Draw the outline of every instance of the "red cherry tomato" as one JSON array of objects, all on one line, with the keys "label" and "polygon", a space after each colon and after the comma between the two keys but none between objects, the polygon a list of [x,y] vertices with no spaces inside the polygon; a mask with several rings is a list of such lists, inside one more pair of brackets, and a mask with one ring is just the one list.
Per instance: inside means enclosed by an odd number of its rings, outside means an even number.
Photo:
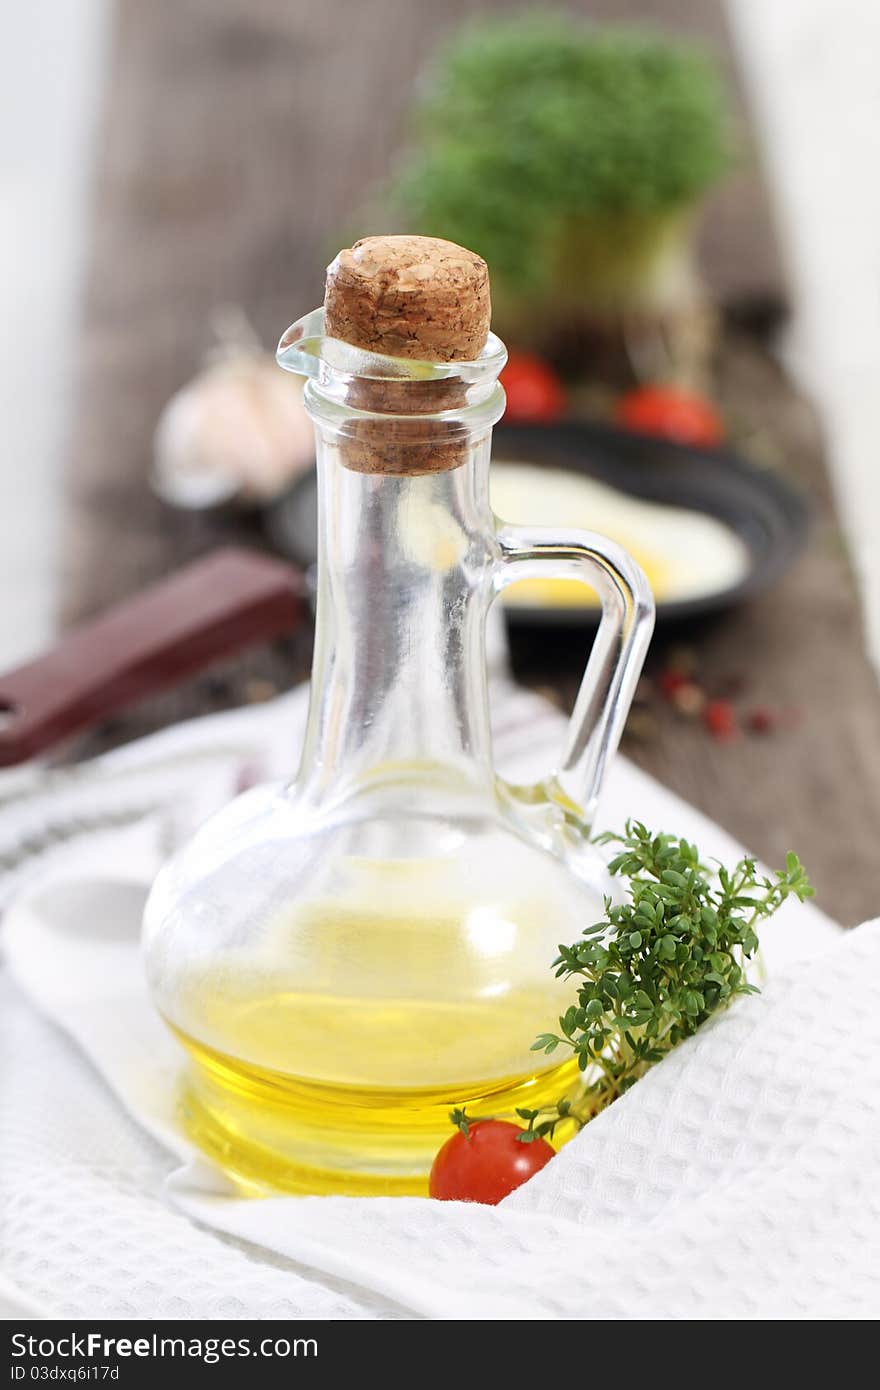
[{"label": "red cherry tomato", "polygon": [[538,1138],[529,1143],[520,1142],[517,1136],[523,1132],[516,1124],[497,1120],[484,1120],[470,1124],[468,1136],[459,1130],[439,1150],[432,1166],[429,1182],[429,1196],[442,1200],[468,1201],[494,1205],[541,1169],[554,1157],[555,1151],[545,1140]]},{"label": "red cherry tomato", "polygon": [[670,386],[649,385],[629,391],[618,400],[615,412],[617,422],[630,431],[661,437],[676,442],[698,447],[714,447],[721,443],[724,436],[723,424],[715,407],[702,396]]},{"label": "red cherry tomato", "polygon": [[558,377],[550,365],[538,356],[527,353],[511,353],[500,379],[507,395],[506,420],[516,422],[550,422],[559,418],[565,408],[565,395]]}]

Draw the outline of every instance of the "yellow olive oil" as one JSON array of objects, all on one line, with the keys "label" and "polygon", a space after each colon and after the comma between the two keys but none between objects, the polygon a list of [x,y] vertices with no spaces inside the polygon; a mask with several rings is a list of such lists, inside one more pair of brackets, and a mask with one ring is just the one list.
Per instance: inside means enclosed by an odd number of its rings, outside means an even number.
[{"label": "yellow olive oil", "polygon": [[[450,1087],[390,1091],[318,1084],[255,1067],[213,1051],[173,1029],[190,1054],[190,1066],[182,1086],[181,1107],[186,1128],[193,1140],[237,1180],[245,1193],[277,1190],[316,1195],[426,1195],[430,1165],[439,1147],[453,1133],[448,1116],[454,1105],[467,1104],[469,1118],[496,1116],[516,1120],[515,1108],[551,1105],[576,1089],[578,1076],[575,1064],[570,1061],[545,1073],[512,1077],[472,1094]],[[556,1146],[570,1138],[575,1126],[567,1121],[560,1126],[553,1141]]]},{"label": "yellow olive oil", "polygon": [[[311,1193],[424,1194],[433,1155],[450,1133],[449,1110],[465,1103],[471,1116],[514,1116],[515,1108],[551,1105],[577,1088],[578,1072],[571,1059],[555,1065],[529,1047],[538,1032],[554,1028],[571,989],[554,979],[544,923],[567,908],[526,893],[511,871],[507,898],[497,885],[476,899],[447,892],[425,903],[425,876],[406,866],[348,861],[348,892],[279,914],[258,953],[251,948],[246,963],[230,951],[223,964],[196,971],[179,996],[177,1017],[168,1021],[191,1058],[182,1093],[183,1116],[190,1135],[250,1190],[269,1188]],[[375,896],[378,879],[386,886],[390,874],[395,892]],[[568,1124],[560,1128],[558,1141],[570,1137]]]}]

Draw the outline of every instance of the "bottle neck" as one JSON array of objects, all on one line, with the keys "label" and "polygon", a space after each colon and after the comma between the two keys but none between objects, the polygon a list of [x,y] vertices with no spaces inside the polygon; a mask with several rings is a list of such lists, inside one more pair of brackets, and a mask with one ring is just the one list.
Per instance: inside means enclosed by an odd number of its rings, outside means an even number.
[{"label": "bottle neck", "polygon": [[487,427],[462,450],[460,465],[443,471],[411,475],[359,472],[341,463],[338,433],[316,424],[319,513],[319,543],[316,630],[309,715],[297,791],[313,801],[336,801],[381,777],[429,771],[490,784],[492,775],[485,659],[485,621],[491,593],[493,527],[487,492],[491,430]]}]

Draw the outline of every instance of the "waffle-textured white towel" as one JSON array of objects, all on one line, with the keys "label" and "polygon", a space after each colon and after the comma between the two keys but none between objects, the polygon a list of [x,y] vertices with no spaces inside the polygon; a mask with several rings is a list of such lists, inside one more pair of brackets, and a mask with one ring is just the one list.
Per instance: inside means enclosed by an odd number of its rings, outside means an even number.
[{"label": "waffle-textured white towel", "polygon": [[[872,999],[880,974],[880,932],[866,926],[842,938],[815,908],[788,906],[767,933],[769,981],[762,996],[744,1000],[671,1057],[590,1126],[526,1187],[495,1209],[413,1199],[237,1199],[219,1173],[193,1154],[173,1121],[176,1048],[152,1012],[142,983],[137,936],[144,890],[159,858],[196,817],[226,796],[245,770],[273,773],[289,758],[292,727],[302,720],[304,695],[298,692],[274,705],[177,728],[79,772],[21,789],[0,811],[0,856],[7,899],[5,950],[11,978],[2,980],[1,1180],[6,1282],[17,1300],[46,1315],[140,1317],[725,1318],[874,1317],[880,1310],[880,1197],[874,1177],[880,1150],[880,1017]],[[685,833],[710,854],[729,859],[739,848],[721,831],[619,758],[605,800],[605,823],[633,814]],[[535,698],[509,689],[498,707],[497,746],[502,763],[523,777],[547,765],[560,720]],[[529,765],[520,756],[523,727],[529,730]]]}]

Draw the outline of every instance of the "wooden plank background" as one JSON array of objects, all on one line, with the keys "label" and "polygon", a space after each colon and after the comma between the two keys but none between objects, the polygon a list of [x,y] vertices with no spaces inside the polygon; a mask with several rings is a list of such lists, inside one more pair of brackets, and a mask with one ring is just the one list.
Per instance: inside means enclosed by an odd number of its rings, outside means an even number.
[{"label": "wooden plank background", "polygon": [[[68,470],[63,555],[63,622],[73,624],[224,539],[260,539],[255,523],[231,517],[189,518],[167,512],[151,495],[147,481],[152,430],[165,400],[197,369],[217,306],[240,304],[268,345],[290,321],[319,301],[324,263],[348,233],[363,234],[355,213],[397,152],[417,70],[441,36],[471,12],[510,9],[511,5],[445,0],[443,6],[400,0],[175,0],[173,7],[120,0],[95,187],[90,266],[78,355],[78,407]],[[783,735],[722,746],[664,706],[653,705],[654,734],[626,742],[632,757],[773,861],[794,845],[812,870],[824,908],[848,923],[880,910],[875,828],[880,822],[880,703],[863,651],[857,601],[830,504],[815,422],[769,358],[733,336],[721,356],[719,388],[724,403],[761,454],[773,454],[818,497],[819,519],[810,553],[777,591],[691,638],[707,685],[719,689],[747,677],[750,699],[802,707],[803,725]],[[707,276],[723,298],[779,289],[781,278],[767,210],[754,169],[746,166],[714,202],[703,238]],[[308,633],[252,656],[120,720],[78,746],[81,754],[198,710],[224,707],[254,692],[254,678],[281,685],[307,672]],[[605,0],[568,6],[603,19],[659,14],[663,21],[725,45],[721,5],[700,0],[667,0],[656,6]],[[572,661],[560,672],[549,649],[519,654],[529,679],[570,700]]]}]

